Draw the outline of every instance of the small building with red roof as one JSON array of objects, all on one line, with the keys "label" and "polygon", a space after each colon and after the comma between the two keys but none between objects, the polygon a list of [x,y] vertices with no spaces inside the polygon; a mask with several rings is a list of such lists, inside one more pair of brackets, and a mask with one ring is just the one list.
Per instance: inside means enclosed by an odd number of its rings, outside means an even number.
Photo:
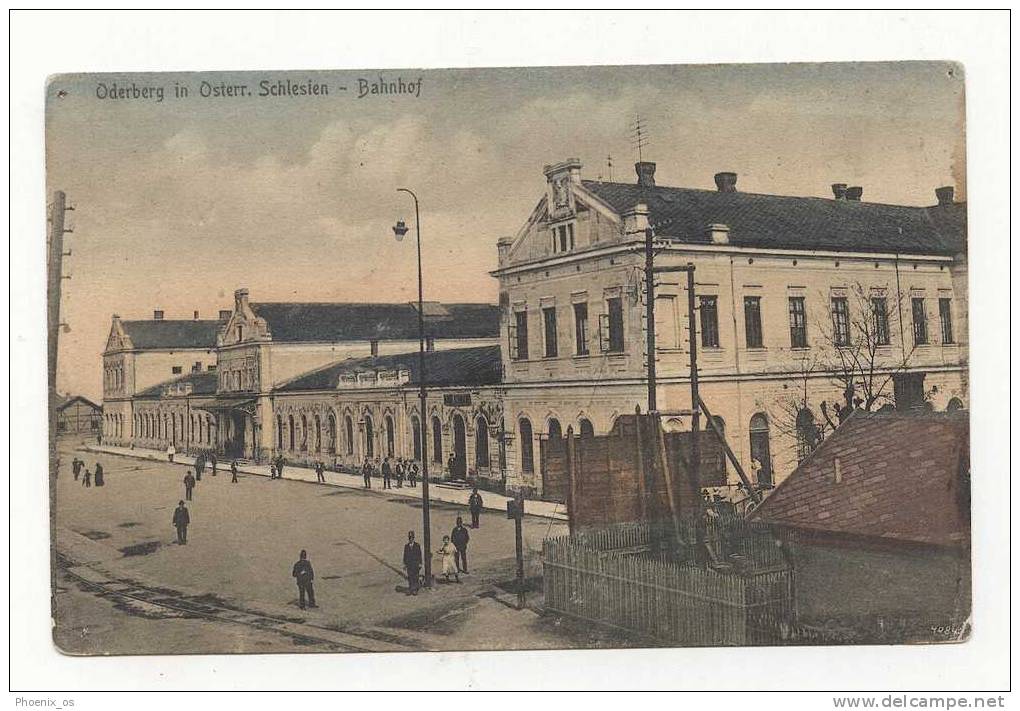
[{"label": "small building with red roof", "polygon": [[798,619],[803,623],[871,630],[892,626],[923,629],[945,626],[947,639],[963,632],[970,612],[970,547],[969,420],[966,413],[899,412],[854,414],[813,451],[750,517],[771,524],[791,559],[796,577]]}]

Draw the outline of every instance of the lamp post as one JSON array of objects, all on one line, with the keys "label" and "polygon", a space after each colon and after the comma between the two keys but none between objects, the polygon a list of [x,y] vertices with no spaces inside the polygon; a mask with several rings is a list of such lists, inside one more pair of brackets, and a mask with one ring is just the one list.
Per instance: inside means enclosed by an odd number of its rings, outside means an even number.
[{"label": "lamp post", "polygon": [[[430,525],[429,483],[426,428],[427,414],[426,374],[425,359],[425,337],[423,303],[423,285],[421,251],[420,219],[418,198],[411,190],[399,187],[398,192],[408,193],[414,201],[415,211],[415,222],[417,241],[419,353],[419,387],[420,409],[419,417],[420,435],[420,450],[422,465],[423,555],[425,586],[431,589],[432,583]],[[393,228],[397,241],[401,241],[408,231],[408,228],[403,220],[399,220]]]}]

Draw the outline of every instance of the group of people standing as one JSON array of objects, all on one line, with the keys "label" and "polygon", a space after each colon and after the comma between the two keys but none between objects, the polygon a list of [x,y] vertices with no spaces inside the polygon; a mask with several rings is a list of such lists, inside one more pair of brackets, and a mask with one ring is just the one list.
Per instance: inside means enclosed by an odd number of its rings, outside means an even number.
[{"label": "group of people standing", "polygon": [[[447,582],[452,575],[455,582],[460,582],[459,574],[468,574],[468,546],[470,539],[470,534],[461,517],[457,516],[455,525],[450,534],[443,537],[441,546],[435,553],[440,558],[442,575]],[[408,540],[404,547],[403,562],[408,582],[407,595],[417,595],[422,583],[421,569],[423,564],[423,555],[420,544],[416,542],[414,531],[408,531]],[[468,501],[468,505],[472,520],[471,529],[480,528],[480,514],[483,508],[483,499],[475,486]]]},{"label": "group of people standing", "polygon": [[93,483],[93,475],[96,488],[105,486],[104,471],[102,463],[96,462],[94,469],[94,473],[88,469],[84,461],[75,456],[72,460],[71,465],[74,481],[81,479],[82,486],[86,488],[91,488]]},{"label": "group of people standing", "polygon": [[384,458],[380,466],[379,459],[373,460],[366,457],[361,468],[365,489],[371,489],[371,481],[374,476],[381,476],[384,490],[393,488],[393,481],[396,480],[396,488],[403,488],[405,479],[411,488],[416,487],[420,476],[420,470],[417,462],[409,459],[397,458],[395,464],[391,464],[391,457]]},{"label": "group of people standing", "polygon": [[[185,500],[189,501],[193,500],[193,491],[199,481],[200,483],[207,461],[208,461],[204,455],[200,455],[196,460],[194,464],[194,472],[188,470],[183,479],[185,491]],[[231,483],[238,483],[238,465],[236,460],[232,460],[230,465],[231,477]],[[215,456],[211,457],[212,467],[212,475],[216,477],[217,471],[217,461]]]}]

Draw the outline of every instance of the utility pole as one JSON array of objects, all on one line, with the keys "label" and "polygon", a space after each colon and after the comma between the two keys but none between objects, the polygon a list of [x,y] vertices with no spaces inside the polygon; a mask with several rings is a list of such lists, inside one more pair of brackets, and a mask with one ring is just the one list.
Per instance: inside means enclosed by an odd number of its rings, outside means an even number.
[{"label": "utility pole", "polygon": [[66,194],[62,191],[55,191],[49,217],[50,225],[48,263],[48,372],[50,444],[50,461],[51,475],[56,476],[56,413],[53,407],[57,392],[57,379],[58,339],[61,326],[60,311],[62,281],[63,281],[62,263],[64,255],[64,234],[72,230],[65,230],[65,212],[75,208],[66,206]]},{"label": "utility pole", "polygon": [[[522,524],[524,512],[524,497],[522,492],[518,491],[514,498],[507,501],[507,517],[512,518],[515,522],[516,579],[517,605],[518,611],[525,608],[525,595]],[[568,427],[568,438],[572,438],[572,431]]]},{"label": "utility pole", "polygon": [[657,411],[657,399],[656,395],[657,385],[656,356],[656,348],[654,312],[655,306],[655,289],[654,280],[655,276],[653,247],[654,231],[652,227],[647,227],[645,231],[645,273],[646,317],[647,383],[647,413],[654,416]]}]

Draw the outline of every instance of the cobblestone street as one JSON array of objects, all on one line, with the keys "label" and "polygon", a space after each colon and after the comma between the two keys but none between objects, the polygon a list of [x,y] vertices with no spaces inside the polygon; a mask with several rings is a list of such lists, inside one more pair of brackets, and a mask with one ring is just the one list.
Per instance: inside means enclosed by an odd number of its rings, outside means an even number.
[{"label": "cobblestone street", "polygon": [[[575,646],[532,610],[511,610],[514,570],[513,522],[495,511],[483,512],[480,529],[472,530],[469,551],[470,575],[462,576],[460,584],[438,580],[435,590],[413,597],[405,595],[400,556],[408,529],[421,538],[421,502],[377,490],[367,491],[241,474],[240,482],[231,485],[229,472],[212,477],[207,470],[188,505],[192,521],[186,546],[177,545],[170,515],[183,494],[186,466],[78,451],[91,471],[98,460],[105,469],[106,486],[85,488],[70,475],[71,448],[65,444],[57,487],[58,552],[69,567],[86,563],[106,580],[127,581],[177,600],[185,599],[320,629],[345,633],[368,642],[353,647],[389,651],[400,649],[487,649]],[[146,603],[104,605],[103,609],[81,597],[88,587],[67,578],[58,581],[56,639],[65,652],[86,652],[92,647],[80,628],[103,629],[93,618],[111,614],[162,620],[148,627],[138,622],[118,629],[118,639],[102,643],[104,653],[170,652],[175,637],[189,638],[184,628],[197,625],[188,615],[145,611]],[[214,618],[204,621],[212,637],[200,645],[208,651],[324,651],[314,642],[260,629],[244,630]],[[528,517],[523,526],[530,596],[540,595],[538,555],[543,537],[565,532],[564,522]],[[291,568],[301,548],[307,549],[314,568],[318,610],[300,610]],[[441,502],[432,506],[432,550],[436,550],[459,514],[469,518],[465,506]],[[472,625],[474,616],[485,616],[486,625]],[[194,642],[187,642],[180,651],[195,651]],[[442,569],[437,557],[433,569]]]}]

